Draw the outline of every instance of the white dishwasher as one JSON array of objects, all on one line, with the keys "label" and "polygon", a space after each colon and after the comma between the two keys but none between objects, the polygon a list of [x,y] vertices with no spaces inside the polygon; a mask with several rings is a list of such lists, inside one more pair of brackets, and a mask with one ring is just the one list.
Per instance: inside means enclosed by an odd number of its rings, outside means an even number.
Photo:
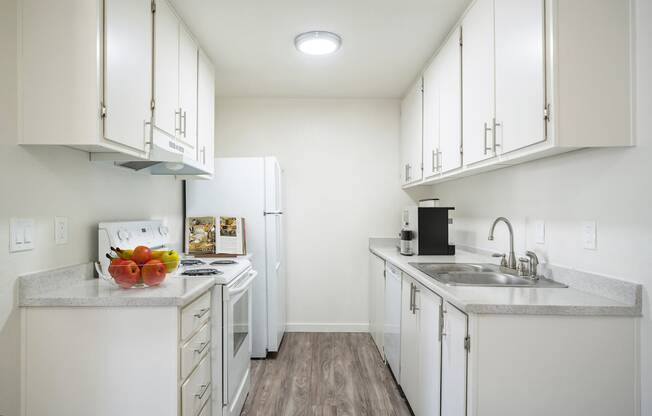
[{"label": "white dishwasher", "polygon": [[400,380],[400,345],[401,305],[401,271],[387,261],[386,266],[385,314],[385,324],[383,342],[384,340],[384,351],[387,362],[396,380]]}]

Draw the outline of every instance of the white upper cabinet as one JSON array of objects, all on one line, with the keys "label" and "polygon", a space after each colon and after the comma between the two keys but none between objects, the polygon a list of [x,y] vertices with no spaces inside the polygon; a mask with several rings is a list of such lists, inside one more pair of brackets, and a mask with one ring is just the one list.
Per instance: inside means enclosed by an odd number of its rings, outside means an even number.
[{"label": "white upper cabinet", "polygon": [[[20,0],[18,4],[20,37],[19,48],[20,73],[19,144],[63,145],[93,152],[118,152],[139,157],[145,154],[151,116],[152,38],[152,13],[150,0],[106,0],[102,2],[75,0],[50,1],[42,0]],[[97,18],[104,13],[103,22]]]},{"label": "white upper cabinet", "polygon": [[104,63],[105,67],[104,78],[104,105],[106,109],[104,120],[104,138],[141,152],[145,150],[145,142],[147,138],[148,126],[151,117],[152,51],[151,11],[149,2],[145,0],[134,1],[128,0],[109,0],[104,2],[104,32],[105,40]]},{"label": "white upper cabinet", "polygon": [[179,101],[181,112],[181,130],[180,139],[194,149],[197,147],[197,113],[198,49],[192,37],[183,25],[180,27],[179,50]]},{"label": "white upper cabinet", "polygon": [[[409,186],[434,183],[587,147],[633,146],[632,124],[631,37],[631,2],[619,0],[599,0],[589,3],[555,0],[475,0],[424,73],[424,97],[423,144],[424,180],[404,180],[403,184]],[[461,132],[462,154],[459,160],[458,127],[455,123],[460,117],[456,112],[458,85],[455,40],[459,34],[462,39],[461,54]],[[404,157],[403,164],[409,163],[409,158]]]},{"label": "white upper cabinet", "polygon": [[423,136],[422,113],[423,109],[422,92],[422,79],[420,78],[413,85],[401,103],[401,126],[400,130],[401,134],[401,167],[402,183],[407,184],[418,182],[422,179],[422,143]]},{"label": "white upper cabinet", "polygon": [[201,51],[199,51],[198,67],[197,114],[197,138],[198,160],[210,174],[214,172],[214,145],[215,137],[214,133],[215,89],[214,69],[208,57]]},{"label": "white upper cabinet", "polygon": [[545,90],[544,9],[544,0],[495,0],[495,75],[496,107],[495,112],[497,141],[500,145],[500,153],[509,152],[546,140],[546,132],[544,110],[546,105]]},{"label": "white upper cabinet", "polygon": [[159,1],[156,9],[154,29],[155,36],[154,47],[154,59],[155,65],[154,90],[155,107],[153,121],[155,132],[160,131],[173,138],[178,134],[180,121],[179,104],[179,36],[180,24],[174,12],[166,1]]},{"label": "white upper cabinet", "polygon": [[441,91],[440,59],[434,59],[426,70],[423,75],[423,148],[424,178],[432,177],[439,174],[440,134],[440,99]]},{"label": "white upper cabinet", "polygon": [[465,164],[472,164],[493,157],[495,153],[493,130],[494,100],[493,86],[494,82],[494,48],[493,33],[494,29],[493,14],[493,0],[477,0],[469,10],[462,23],[462,29],[463,45],[462,49],[463,121],[463,155]]}]

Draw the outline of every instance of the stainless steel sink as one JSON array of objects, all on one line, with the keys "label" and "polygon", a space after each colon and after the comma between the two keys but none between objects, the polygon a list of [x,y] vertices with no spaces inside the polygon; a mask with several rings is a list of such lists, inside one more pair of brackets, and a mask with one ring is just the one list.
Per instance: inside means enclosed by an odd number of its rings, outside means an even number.
[{"label": "stainless steel sink", "polygon": [[440,282],[452,286],[479,286],[502,287],[524,287],[539,288],[548,287],[564,288],[568,286],[542,277],[536,280],[504,272],[499,266],[490,264],[464,263],[408,263],[412,266]]}]

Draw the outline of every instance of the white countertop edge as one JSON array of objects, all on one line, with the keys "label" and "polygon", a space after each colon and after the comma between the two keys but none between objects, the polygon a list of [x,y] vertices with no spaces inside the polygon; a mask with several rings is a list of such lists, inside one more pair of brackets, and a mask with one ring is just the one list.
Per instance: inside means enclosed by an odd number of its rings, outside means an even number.
[{"label": "white countertop edge", "polygon": [[[524,288],[520,290],[541,291],[570,291],[577,292],[578,296],[591,298],[595,300],[595,305],[581,304],[577,305],[563,304],[539,304],[475,303],[471,300],[460,299],[452,294],[449,286],[438,282],[407,263],[412,262],[418,257],[407,257],[402,261],[398,261],[396,256],[400,255],[395,247],[397,241],[390,239],[379,239],[371,238],[369,242],[369,251],[395,266],[444,299],[466,313],[483,314],[511,314],[544,315],[600,316],[619,316],[638,317],[642,316],[642,307],[641,303],[627,304],[576,289],[572,287],[566,288]],[[491,262],[483,254],[462,251],[460,254],[470,257],[468,261]],[[509,288],[475,287],[480,290],[486,290],[486,295],[497,289],[503,290]],[[395,256],[388,256],[388,251],[395,251]],[[375,242],[379,246],[374,246]]]}]

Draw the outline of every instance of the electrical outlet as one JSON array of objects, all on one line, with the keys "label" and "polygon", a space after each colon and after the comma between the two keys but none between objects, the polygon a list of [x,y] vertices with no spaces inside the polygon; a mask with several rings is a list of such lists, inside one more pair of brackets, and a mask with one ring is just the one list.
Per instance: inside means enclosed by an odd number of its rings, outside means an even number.
[{"label": "electrical outlet", "polygon": [[595,220],[590,220],[581,222],[582,238],[583,249],[593,250],[597,250],[597,225]]},{"label": "electrical outlet", "polygon": [[542,220],[536,220],[534,226],[535,224],[535,243],[540,244],[544,244],[545,242],[545,222]]},{"label": "electrical outlet", "polygon": [[68,241],[68,217],[55,217],[54,221],[55,239],[55,244],[66,244]]}]

